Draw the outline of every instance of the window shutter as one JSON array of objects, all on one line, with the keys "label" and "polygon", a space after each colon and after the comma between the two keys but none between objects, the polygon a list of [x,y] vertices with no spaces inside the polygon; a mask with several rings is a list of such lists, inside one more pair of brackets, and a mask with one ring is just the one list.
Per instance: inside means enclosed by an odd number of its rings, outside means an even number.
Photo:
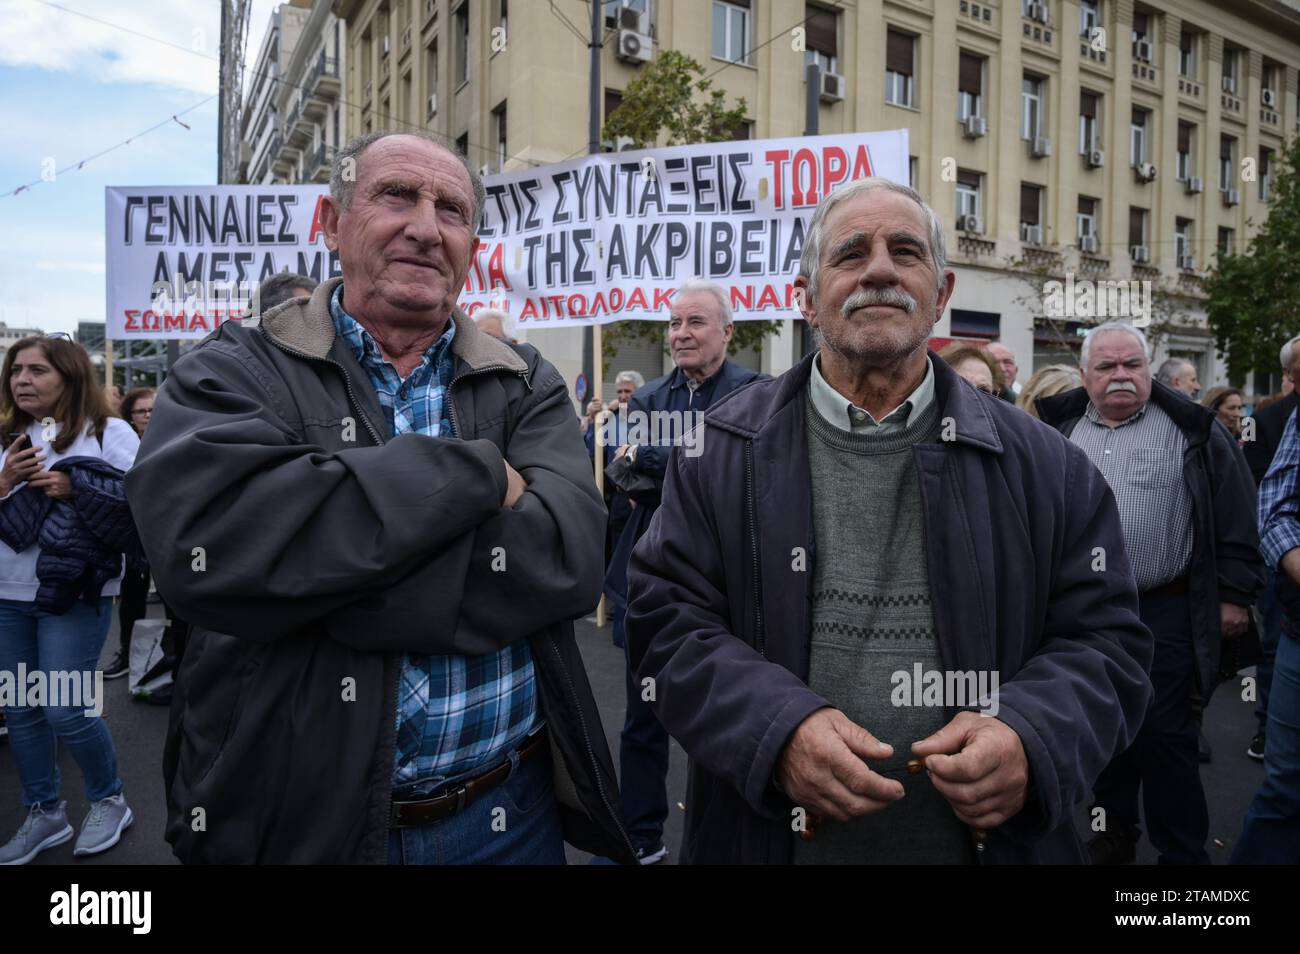
[{"label": "window shutter", "polygon": [[959,63],[959,92],[980,95],[982,91],[982,71],[983,61],[980,57],[961,51]]},{"label": "window shutter", "polygon": [[1040,191],[1038,187],[1022,183],[1020,194],[1020,221],[1032,225],[1039,225],[1040,207]]},{"label": "window shutter", "polygon": [[913,62],[914,40],[912,36],[890,30],[887,34],[887,70],[909,76],[913,75]]},{"label": "window shutter", "polygon": [[830,56],[838,56],[837,43],[837,23],[838,17],[835,12],[822,8],[808,6],[806,10],[806,20],[804,24],[806,32],[806,45],[808,49],[818,51]]}]

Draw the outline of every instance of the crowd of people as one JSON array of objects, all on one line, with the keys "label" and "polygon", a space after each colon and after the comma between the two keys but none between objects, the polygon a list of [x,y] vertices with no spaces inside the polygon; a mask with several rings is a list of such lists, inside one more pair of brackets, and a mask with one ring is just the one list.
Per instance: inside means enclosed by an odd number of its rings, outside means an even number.
[{"label": "crowd of people", "polygon": [[[508,314],[483,309],[470,320],[455,305],[478,242],[484,187],[460,154],[433,134],[367,133],[340,150],[319,221],[343,274],[321,283],[286,274],[262,284],[252,321],[229,322],[177,362],[161,390],[122,394],[115,417],[82,349],[59,335],[25,339],[9,349],[0,377],[0,668],[95,669],[118,597],[122,643],[105,676],[124,675],[151,577],[179,636],[164,761],[168,841],[182,862],[563,863],[565,843],[621,864],[652,864],[664,859],[669,737],[690,756],[683,863],[1129,863],[1144,830],[1163,863],[1207,864],[1209,811],[1200,776],[1202,716],[1217,686],[1257,663],[1259,731],[1247,747],[1265,773],[1233,851],[1234,862],[1300,862],[1300,645],[1300,445],[1294,392],[1247,412],[1239,389],[1215,388],[1198,405],[1196,367],[1176,358],[1152,373],[1150,342],[1131,323],[1102,322],[1083,338],[1079,364],[1042,367],[1021,384],[1014,353],[1002,343],[927,345],[956,287],[938,218],[913,189],[875,177],[851,181],[824,196],[808,226],[795,283],[817,348],[776,378],[729,359],[734,317],[726,288],[693,278],[675,290],[665,325],[673,371],[653,381],[619,371],[614,402],[593,401],[576,416],[564,378],[534,347],[514,341]],[[0,859],[19,864],[72,837],[55,759],[56,739],[75,757],[91,804],[75,853],[107,851],[131,822],[107,725],[68,706],[11,706],[10,739],[28,816]],[[572,627],[604,594],[627,661],[617,773]],[[1298,337],[1280,355],[1288,384],[1300,380]],[[1094,828],[1085,845],[1073,815],[1086,802]],[[606,499],[592,477],[599,454]]]}]

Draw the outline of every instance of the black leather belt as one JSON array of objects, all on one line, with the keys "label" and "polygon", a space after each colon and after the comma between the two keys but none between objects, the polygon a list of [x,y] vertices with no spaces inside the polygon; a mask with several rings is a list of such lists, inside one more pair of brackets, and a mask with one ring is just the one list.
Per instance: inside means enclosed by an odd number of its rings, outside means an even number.
[{"label": "black leather belt", "polygon": [[1190,574],[1185,575],[1156,587],[1140,592],[1140,597],[1179,595],[1187,593],[1190,588],[1189,580]]},{"label": "black leather belt", "polygon": [[[511,770],[511,763],[509,759],[483,774],[465,781],[452,790],[430,798],[406,801],[393,801],[389,827],[398,828],[425,826],[448,818],[462,810],[508,777]],[[519,765],[523,764],[546,749],[546,729],[543,728],[519,750]]]}]

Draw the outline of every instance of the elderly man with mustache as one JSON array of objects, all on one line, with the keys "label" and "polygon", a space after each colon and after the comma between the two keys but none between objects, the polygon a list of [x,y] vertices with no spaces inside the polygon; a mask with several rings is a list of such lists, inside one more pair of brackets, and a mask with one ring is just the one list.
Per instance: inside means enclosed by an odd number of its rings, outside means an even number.
[{"label": "elderly man with mustache", "polygon": [[[626,628],[639,683],[652,679],[654,712],[691,757],[683,861],[702,863],[1079,863],[1085,856],[1071,816],[1104,766],[1134,739],[1149,698],[1150,635],[1142,624],[1113,495],[1083,452],[1053,430],[964,381],[926,345],[955,287],[938,218],[913,189],[883,179],[867,177],[842,186],[824,199],[809,223],[798,276],[803,316],[819,331],[820,347],[787,373],[732,394],[706,412],[702,455],[675,454],[666,467],[661,507],[631,558]],[[1111,555],[1103,567],[1094,565],[1097,547]]]},{"label": "elderly man with mustache", "polygon": [[1105,769],[1094,790],[1096,806],[1104,810],[1104,828],[1088,845],[1095,864],[1133,862],[1138,838],[1138,791],[1141,786],[1150,840],[1164,863],[1207,864],[1208,810],[1199,774],[1193,691],[1207,701],[1216,684],[1221,640],[1238,638],[1247,630],[1249,608],[1264,583],[1255,513],[1255,486],[1247,464],[1230,434],[1211,412],[1152,378],[1146,339],[1140,330],[1119,321],[1093,327],[1082,343],[1083,387],[1036,402],[1042,421],[1056,427],[1082,449],[1105,476],[1117,500],[1126,547],[1138,588],[1140,616],[1155,637],[1151,675],[1155,695],[1136,742]]}]

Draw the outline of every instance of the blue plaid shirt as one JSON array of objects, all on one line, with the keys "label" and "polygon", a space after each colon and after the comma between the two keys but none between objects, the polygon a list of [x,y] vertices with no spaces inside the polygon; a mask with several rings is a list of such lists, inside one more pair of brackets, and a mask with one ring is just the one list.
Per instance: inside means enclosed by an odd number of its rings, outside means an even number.
[{"label": "blue plaid shirt", "polygon": [[[397,752],[394,785],[422,787],[477,771],[515,748],[534,725],[537,711],[535,673],[527,639],[519,639],[498,653],[478,656],[431,656],[409,653],[404,656],[398,694]],[[329,302],[337,335],[346,342],[369,377],[394,435],[413,432],[433,437],[455,436],[447,397],[453,370],[451,343],[457,330],[452,320],[444,334],[425,352],[419,365],[404,381],[367,331],[342,308],[342,284]]]},{"label": "blue plaid shirt", "polygon": [[1300,496],[1297,492],[1297,475],[1300,470],[1300,435],[1297,431],[1297,418],[1294,412],[1288,421],[1280,444],[1259,489],[1259,522],[1262,553],[1269,567],[1276,569],[1281,559],[1289,550],[1300,546]]}]

